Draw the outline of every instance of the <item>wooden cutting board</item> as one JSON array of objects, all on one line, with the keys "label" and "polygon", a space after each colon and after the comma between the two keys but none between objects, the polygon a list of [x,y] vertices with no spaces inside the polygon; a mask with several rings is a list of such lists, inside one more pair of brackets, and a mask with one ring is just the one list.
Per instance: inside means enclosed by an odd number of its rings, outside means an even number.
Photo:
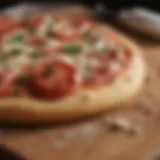
[{"label": "wooden cutting board", "polygon": [[[152,153],[156,151],[160,146],[160,81],[160,42],[150,40],[143,36],[137,37],[134,33],[127,32],[127,35],[134,39],[141,47],[143,49],[148,67],[149,74],[145,86],[143,94],[135,101],[129,104],[124,105],[123,109],[116,110],[85,120],[70,124],[46,126],[42,126],[29,128],[19,127],[8,127],[0,126],[0,144],[6,146],[25,158],[27,160],[67,160],[143,160],[149,160]],[[116,129],[115,126],[109,129],[107,121],[108,118],[112,119],[125,120],[128,126],[129,130]],[[78,13],[82,16],[83,11]],[[132,132],[135,128],[137,132]]]}]

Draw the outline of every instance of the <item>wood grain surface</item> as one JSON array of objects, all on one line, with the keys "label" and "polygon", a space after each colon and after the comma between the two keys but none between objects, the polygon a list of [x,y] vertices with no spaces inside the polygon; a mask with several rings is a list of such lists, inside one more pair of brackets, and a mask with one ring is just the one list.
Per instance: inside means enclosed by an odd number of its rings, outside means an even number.
[{"label": "wood grain surface", "polygon": [[[13,127],[1,126],[0,131],[0,144],[6,146],[22,156],[27,160],[93,160],[150,160],[151,154],[160,148],[160,42],[153,41],[148,38],[141,35],[137,35],[132,32],[126,32],[127,35],[135,40],[143,50],[144,55],[148,66],[148,75],[143,94],[135,101],[129,104],[125,104],[124,107],[118,110],[114,110],[92,118],[70,124],[33,127]],[[115,126],[107,120],[116,120],[123,121],[124,125],[119,128],[119,126]]]}]

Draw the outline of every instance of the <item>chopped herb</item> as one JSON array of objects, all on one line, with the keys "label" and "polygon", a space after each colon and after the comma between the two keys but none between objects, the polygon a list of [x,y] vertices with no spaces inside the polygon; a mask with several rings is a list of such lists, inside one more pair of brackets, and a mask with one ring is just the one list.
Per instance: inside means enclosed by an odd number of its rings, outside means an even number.
[{"label": "chopped herb", "polygon": [[29,56],[33,59],[35,59],[41,56],[42,55],[41,52],[37,51],[32,52]]},{"label": "chopped herb", "polygon": [[99,38],[97,35],[94,35],[89,31],[85,33],[85,36],[88,41],[89,44],[93,44],[97,42]]},{"label": "chopped herb", "polygon": [[55,68],[53,67],[55,66],[51,66],[51,65],[47,67],[46,70],[42,73],[43,77],[47,77],[51,75],[51,73],[53,73]]},{"label": "chopped herb", "polygon": [[109,52],[113,50],[111,47],[104,47],[102,50],[102,52]]},{"label": "chopped herb", "polygon": [[92,76],[90,72],[91,66],[90,64],[86,64],[85,68],[85,72],[84,77],[85,81],[92,81],[93,79],[93,74]]},{"label": "chopped herb", "polygon": [[18,88],[14,88],[13,91],[13,96],[19,96],[20,94],[20,90]]},{"label": "chopped herb", "polygon": [[19,34],[11,38],[8,42],[9,43],[22,42],[23,41],[25,37],[24,34]]},{"label": "chopped herb", "polygon": [[51,37],[52,36],[52,32],[53,24],[48,24],[46,32],[47,37]]},{"label": "chopped herb", "polygon": [[88,36],[88,41],[90,44],[94,44],[98,41],[99,37],[95,36],[90,36],[89,38]]},{"label": "chopped herb", "polygon": [[3,61],[7,60],[8,58],[8,54],[3,53],[3,54],[0,55],[0,60]]},{"label": "chopped herb", "polygon": [[91,65],[89,63],[85,65],[85,71],[89,71],[91,69]]},{"label": "chopped herb", "polygon": [[85,37],[90,37],[91,33],[92,32],[88,30],[83,34],[84,36]]},{"label": "chopped herb", "polygon": [[81,53],[82,49],[82,47],[78,45],[74,44],[69,44],[71,45],[67,45],[64,47],[64,51],[68,53],[68,54],[75,55],[79,55]]},{"label": "chopped herb", "polygon": [[21,54],[22,53],[20,49],[16,48],[17,49],[13,49],[11,52],[11,55],[16,56]]},{"label": "chopped herb", "polygon": [[33,34],[35,34],[37,30],[34,28],[30,28],[29,31]]}]

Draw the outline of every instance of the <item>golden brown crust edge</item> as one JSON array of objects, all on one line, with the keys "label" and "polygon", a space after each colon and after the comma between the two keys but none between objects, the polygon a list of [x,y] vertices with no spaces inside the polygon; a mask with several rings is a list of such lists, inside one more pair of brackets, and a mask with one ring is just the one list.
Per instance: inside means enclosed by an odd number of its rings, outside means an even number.
[{"label": "golden brown crust edge", "polygon": [[[76,94],[70,97],[65,98],[65,99],[53,102],[49,102],[39,101],[31,99],[24,99],[16,98],[4,99],[0,100],[0,121],[14,123],[22,124],[26,123],[29,124],[48,123],[68,120],[77,119],[82,117],[89,116],[96,114],[105,110],[110,110],[116,106],[120,107],[123,105],[117,105],[119,104],[127,102],[137,95],[142,88],[146,70],[144,61],[139,48],[132,42],[118,33],[121,40],[125,43],[129,45],[133,51],[133,60],[130,68],[125,71],[125,73],[118,78],[117,81],[110,86],[103,87],[103,88],[87,90],[81,90]],[[116,32],[107,26],[99,25],[95,27],[102,32],[107,34],[110,30]]]}]

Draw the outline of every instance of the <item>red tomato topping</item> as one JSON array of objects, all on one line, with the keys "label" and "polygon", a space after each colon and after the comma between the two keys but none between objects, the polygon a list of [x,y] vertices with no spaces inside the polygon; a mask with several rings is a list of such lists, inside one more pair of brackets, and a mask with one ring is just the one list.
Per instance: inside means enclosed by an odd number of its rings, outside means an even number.
[{"label": "red tomato topping", "polygon": [[111,60],[109,61],[114,60],[118,60],[123,62],[125,58],[124,54],[120,51],[121,52],[115,51],[114,50],[112,51],[104,52],[100,53],[96,52],[92,52],[88,54],[89,56],[94,57],[102,61],[102,62],[106,62],[106,60]]},{"label": "red tomato topping", "polygon": [[34,70],[32,69],[36,67],[35,66],[34,64],[30,64],[28,65],[24,65],[22,69],[23,72],[26,73],[30,73],[30,72]]},{"label": "red tomato topping", "polygon": [[109,68],[107,64],[106,66],[102,66],[93,68],[94,73],[98,75],[104,75],[108,74],[109,70]]},{"label": "red tomato topping", "polygon": [[6,86],[8,87],[1,86],[0,89],[0,97],[7,97],[12,96],[13,90],[14,89],[10,87],[12,86]]},{"label": "red tomato topping", "polygon": [[20,27],[20,21],[17,21],[12,18],[13,17],[7,16],[0,16],[0,25],[1,23],[0,28],[0,34],[5,33],[3,32],[7,32],[15,28]]},{"label": "red tomato topping", "polygon": [[[47,98],[59,98],[69,94],[74,91],[80,86],[80,82],[79,75],[75,67],[71,64],[60,61],[57,61],[57,62],[50,64],[48,62],[48,65],[42,65],[39,69],[38,67],[35,74],[34,72],[33,79],[33,85],[40,90],[41,90],[41,96]],[[47,75],[43,74],[47,71],[47,67],[53,67],[51,73],[45,74]],[[37,94],[36,92],[35,94]],[[39,92],[38,94],[40,94]]]},{"label": "red tomato topping", "polygon": [[77,71],[76,67],[72,64],[67,63],[63,61],[59,60],[60,61],[56,61],[55,64],[56,67],[63,68],[70,72],[74,74],[74,73],[78,72]]},{"label": "red tomato topping", "polygon": [[14,83],[16,79],[18,76],[18,72],[11,71],[7,70],[2,70],[0,73],[0,86],[9,86]]},{"label": "red tomato topping", "polygon": [[17,87],[16,82],[18,75],[18,73],[10,71],[6,71],[8,70],[1,72],[0,75],[0,97],[16,96],[21,96],[25,95],[24,96],[28,95],[26,88],[25,90],[24,87],[18,86]]},{"label": "red tomato topping", "polygon": [[79,19],[77,20],[73,20],[72,23],[75,27],[83,27],[84,26],[89,28],[91,26],[91,22],[88,21],[83,19]]}]

